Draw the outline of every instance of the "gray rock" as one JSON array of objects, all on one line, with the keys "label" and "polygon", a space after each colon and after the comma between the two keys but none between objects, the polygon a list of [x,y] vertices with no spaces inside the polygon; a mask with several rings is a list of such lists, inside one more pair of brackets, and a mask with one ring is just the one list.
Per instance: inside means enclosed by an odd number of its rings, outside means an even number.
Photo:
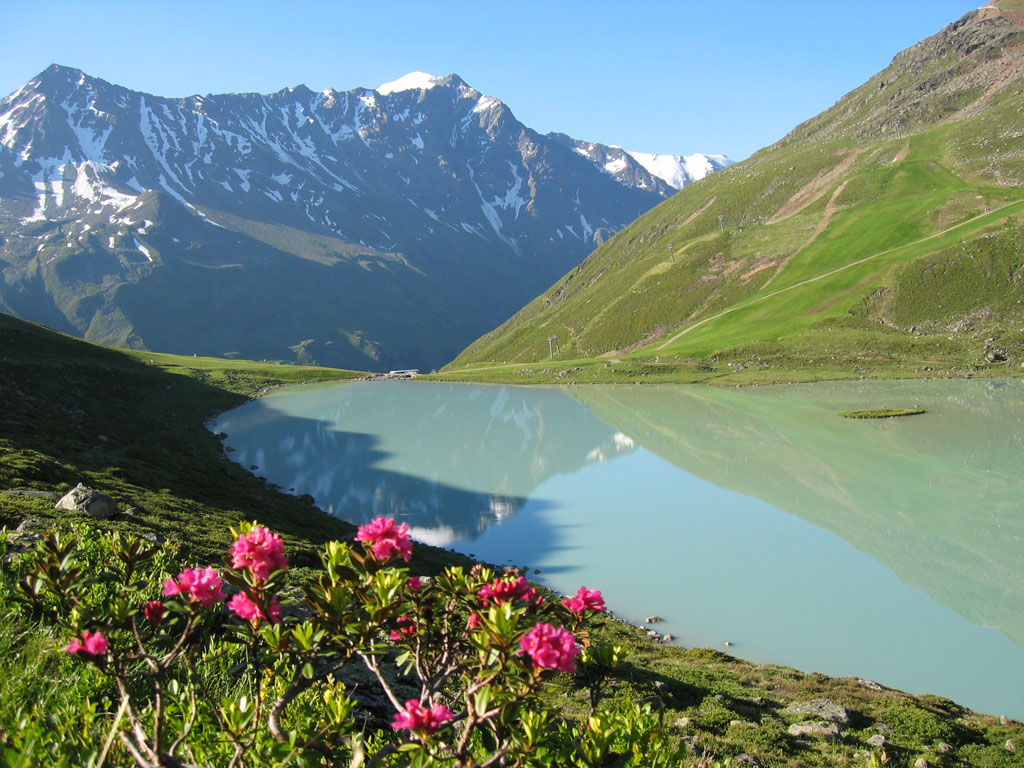
[{"label": "gray rock", "polygon": [[941,742],[936,746],[939,752],[947,753],[953,750],[953,746],[945,742]]},{"label": "gray rock", "polygon": [[34,550],[36,545],[42,538],[40,534],[34,531],[28,530],[23,531],[20,525],[17,531],[8,532],[6,546],[6,550],[3,557],[3,562],[8,563],[12,563],[16,562],[25,554]]},{"label": "gray rock", "polygon": [[660,710],[664,709],[664,701],[659,695],[651,695],[639,699],[635,702],[641,706],[647,704],[651,705],[651,710]]},{"label": "gray rock", "polygon": [[25,534],[32,533],[38,529],[45,527],[45,525],[39,518],[31,517],[27,517],[20,522],[15,531],[20,534]]},{"label": "gray rock", "polygon": [[762,765],[757,757],[747,754],[740,754],[734,758],[733,762],[737,764],[745,765],[751,768],[762,768]]},{"label": "gray rock", "polygon": [[0,493],[6,496],[29,498],[53,498],[57,496],[55,492],[32,489],[16,489],[14,490],[5,490]]},{"label": "gray rock", "polygon": [[782,711],[782,715],[795,715],[808,716],[823,720],[828,720],[846,726],[850,724],[851,718],[850,711],[828,699],[816,699],[810,701],[792,704]]},{"label": "gray rock", "polygon": [[886,739],[884,735],[880,734],[877,734],[870,737],[866,740],[866,743],[874,747],[881,747],[885,745]]},{"label": "gray rock", "polygon": [[64,496],[55,504],[55,508],[83,512],[97,520],[107,520],[116,513],[116,502],[106,494],[87,488],[80,483]]},{"label": "gray rock", "polygon": [[930,768],[930,763],[924,758],[918,758],[914,764],[914,768]]},{"label": "gray rock", "polygon": [[788,729],[789,735],[799,738],[810,737],[821,737],[837,741],[843,738],[836,723],[822,720],[823,721],[806,721],[790,725]]},{"label": "gray rock", "polygon": [[671,633],[667,633],[661,636],[662,642],[667,643],[671,642],[675,640],[675,636]]},{"label": "gray rock", "polygon": [[1005,744],[1005,749],[1011,753],[1016,752],[1016,746],[1013,740],[1007,740]]},{"label": "gray rock", "polygon": [[692,723],[692,718],[688,717],[679,717],[674,723],[675,727],[683,729],[690,727]]},{"label": "gray rock", "polygon": [[663,621],[662,617],[656,616],[649,616],[644,619],[644,622],[648,624],[655,624],[660,623]]}]

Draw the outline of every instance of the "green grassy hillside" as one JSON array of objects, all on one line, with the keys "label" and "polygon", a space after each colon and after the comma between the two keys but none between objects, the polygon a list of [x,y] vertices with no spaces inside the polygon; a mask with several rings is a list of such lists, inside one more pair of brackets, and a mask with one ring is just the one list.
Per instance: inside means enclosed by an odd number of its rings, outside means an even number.
[{"label": "green grassy hillside", "polygon": [[[284,532],[299,551],[299,561],[314,562],[311,552],[317,543],[348,534],[353,527],[323,514],[300,499],[279,492],[228,461],[217,439],[204,426],[204,420],[271,385],[350,378],[357,373],[324,368],[257,364],[241,361],[126,352],[97,346],[0,313],[0,452],[0,489],[31,489],[62,495],[79,482],[113,496],[121,509],[135,507],[134,513],[99,525],[130,532],[173,538],[183,547],[183,558],[194,561],[216,560],[229,539],[228,525],[255,518]],[[0,525],[16,526],[27,517],[44,526],[68,514],[53,509],[54,499],[0,493]]]},{"label": "green grassy hillside", "polygon": [[[577,268],[507,322],[469,347],[445,370],[462,376],[496,364],[526,364],[526,370],[492,369],[486,377],[544,379],[543,370],[578,379],[617,378],[651,366],[650,376],[689,379],[753,369],[817,376],[962,374],[977,371],[1018,372],[1024,357],[1021,227],[1024,220],[1024,162],[1020,149],[1019,115],[1024,106],[1024,32],[1016,11],[990,8],[972,12],[935,36],[896,56],[891,66],[771,147],[680,192],[608,241]],[[558,335],[558,360],[550,361],[548,338]]]}]

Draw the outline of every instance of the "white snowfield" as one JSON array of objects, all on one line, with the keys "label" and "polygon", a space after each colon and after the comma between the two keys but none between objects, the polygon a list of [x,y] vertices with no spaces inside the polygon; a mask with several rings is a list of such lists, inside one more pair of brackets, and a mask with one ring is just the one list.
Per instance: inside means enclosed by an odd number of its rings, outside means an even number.
[{"label": "white snowfield", "polygon": [[388,95],[395,92],[414,90],[427,90],[441,83],[444,78],[418,71],[409,73],[396,80],[379,85],[375,90],[382,95]]},{"label": "white snowfield", "polygon": [[675,189],[681,189],[688,184],[701,179],[730,164],[730,160],[723,155],[715,155],[695,154],[684,156],[661,154],[653,154],[624,150],[629,155],[652,175],[658,177]]}]

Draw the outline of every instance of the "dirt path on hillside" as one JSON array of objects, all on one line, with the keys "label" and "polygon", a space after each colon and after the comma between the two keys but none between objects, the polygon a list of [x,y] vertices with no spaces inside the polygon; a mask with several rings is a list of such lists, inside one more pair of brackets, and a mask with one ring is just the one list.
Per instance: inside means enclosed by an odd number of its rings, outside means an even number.
[{"label": "dirt path on hillside", "polygon": [[799,190],[764,223],[769,224],[776,223],[798,213],[819,199],[836,180],[864,153],[864,149],[850,150],[838,164],[829,171],[811,180]]},{"label": "dirt path on hillside", "polygon": [[832,194],[818,223],[813,233],[805,243],[776,265],[766,264],[745,275],[744,279],[764,268],[775,266],[775,272],[761,288],[767,287],[785,268],[793,258],[809,246],[825,231],[839,207],[836,202],[843,191],[849,180],[846,180],[839,185]]},{"label": "dirt path on hillside", "polygon": [[1021,204],[1021,199],[1003,205],[990,212],[984,213],[941,231],[915,241],[891,248],[860,259],[838,268],[822,274],[769,293],[745,303],[730,308],[692,324],[673,335],[653,351],[661,351],[687,333],[707,323],[734,312],[764,301],[780,294],[826,278],[879,257],[901,249],[910,247],[934,239],[972,223],[983,217],[992,217],[995,221],[995,214],[1009,207]]}]

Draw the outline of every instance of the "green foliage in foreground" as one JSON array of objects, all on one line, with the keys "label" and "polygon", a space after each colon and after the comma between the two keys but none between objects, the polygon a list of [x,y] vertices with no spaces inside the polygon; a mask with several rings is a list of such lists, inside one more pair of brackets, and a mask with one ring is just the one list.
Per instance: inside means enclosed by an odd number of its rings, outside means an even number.
[{"label": "green foliage in foreground", "polygon": [[[520,759],[496,760],[494,765],[591,766],[683,766],[742,765],[754,757],[763,766],[913,766],[923,759],[931,766],[1005,768],[1020,765],[1012,747],[1024,740],[1024,724],[974,713],[939,697],[914,697],[854,678],[834,678],[746,662],[715,650],[662,647],[637,628],[614,621],[592,622],[588,632],[548,594],[543,612],[531,602],[482,609],[477,594],[495,576],[487,568],[450,569],[413,590],[408,569],[395,569],[343,544],[326,547],[323,570],[271,574],[262,582],[246,574],[224,575],[236,589],[261,600],[278,593],[286,610],[284,623],[247,622],[216,605],[207,610],[187,597],[163,598],[168,612],[156,623],[143,618],[142,606],[162,597],[161,582],[177,572],[180,550],[96,532],[92,524],[76,523],[24,551],[24,539],[0,534],[0,693],[0,754],[5,765],[147,765],[131,757],[132,733],[119,737],[133,719],[149,734],[162,721],[165,748],[182,738],[169,765],[324,765],[329,755],[347,765],[431,765],[463,735],[465,715],[436,734],[397,733],[392,724],[398,702],[424,695],[458,713],[472,701],[478,714],[494,712],[496,730],[464,741],[476,761],[442,761],[450,765],[484,765],[505,746]],[[533,668],[507,652],[537,619],[563,622],[588,643],[573,675]],[[791,704],[826,699],[845,708],[850,722],[841,725],[839,738],[791,736],[789,726],[815,718],[786,711]],[[63,648],[86,629],[103,631],[111,646],[100,660],[74,658]],[[483,688],[476,687],[500,658],[506,671]],[[475,611],[483,618],[477,629],[465,631],[466,617]],[[266,727],[278,701],[286,701],[276,716],[277,734]],[[867,742],[881,734],[886,741],[880,748]],[[418,630],[406,636],[407,616]]]},{"label": "green foliage in foreground", "polygon": [[838,415],[845,418],[858,419],[873,419],[897,417],[922,414],[926,412],[923,408],[906,408],[902,409],[886,408],[842,412]]}]

